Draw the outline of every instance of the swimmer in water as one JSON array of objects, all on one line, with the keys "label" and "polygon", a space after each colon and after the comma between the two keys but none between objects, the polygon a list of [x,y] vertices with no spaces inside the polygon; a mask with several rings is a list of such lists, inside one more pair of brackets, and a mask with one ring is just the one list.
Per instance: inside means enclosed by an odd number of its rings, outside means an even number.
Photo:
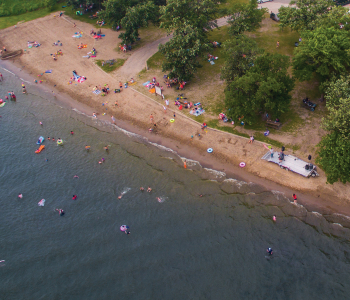
[{"label": "swimmer in water", "polygon": [[150,188],[149,186],[147,189],[147,192],[151,192],[152,190],[151,186]]},{"label": "swimmer in water", "polygon": [[55,138],[53,136],[52,141],[55,141]]},{"label": "swimmer in water", "polygon": [[72,131],[69,132],[71,133],[69,134],[74,135],[74,132]]},{"label": "swimmer in water", "polygon": [[63,216],[65,213],[63,209],[55,209],[55,211],[58,211],[60,216]]},{"label": "swimmer in water", "polygon": [[122,197],[122,195],[118,196],[118,199],[121,199]]},{"label": "swimmer in water", "polygon": [[39,124],[42,125],[44,124],[40,121]]},{"label": "swimmer in water", "polygon": [[104,162],[106,160],[103,158],[101,158],[101,161]]},{"label": "swimmer in water", "polygon": [[85,148],[88,152],[90,150],[90,146],[86,145]]},{"label": "swimmer in water", "polygon": [[200,197],[203,197],[203,195],[201,194],[197,195]]},{"label": "swimmer in water", "polygon": [[77,199],[77,195],[73,195],[72,198],[72,200],[76,200]]},{"label": "swimmer in water", "polygon": [[102,161],[99,161],[99,164],[102,164]]},{"label": "swimmer in water", "polygon": [[143,193],[144,189],[143,187],[142,187],[140,187],[140,191],[142,191]]},{"label": "swimmer in water", "polygon": [[73,178],[79,178],[79,176],[75,175],[74,174]]},{"label": "swimmer in water", "polygon": [[107,144],[104,148],[104,151],[105,149],[108,153],[109,148],[108,150],[108,146]]},{"label": "swimmer in water", "polygon": [[131,232],[127,230],[123,232],[125,232],[125,234],[129,235],[130,233]]},{"label": "swimmer in water", "polygon": [[271,255],[273,254],[273,249],[269,247],[269,249],[268,247],[266,251],[270,254],[268,255]]},{"label": "swimmer in water", "polygon": [[46,138],[49,140],[50,140],[50,137]]},{"label": "swimmer in water", "polygon": [[273,215],[273,221],[276,222],[277,220],[277,219],[276,215]]},{"label": "swimmer in water", "polygon": [[24,197],[22,196],[24,195],[20,194],[19,193],[18,198],[22,199]]}]

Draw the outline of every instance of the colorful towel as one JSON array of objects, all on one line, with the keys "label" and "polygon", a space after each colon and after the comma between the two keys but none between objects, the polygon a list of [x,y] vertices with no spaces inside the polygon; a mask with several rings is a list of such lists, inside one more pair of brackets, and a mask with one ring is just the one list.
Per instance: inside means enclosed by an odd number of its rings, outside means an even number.
[{"label": "colorful towel", "polygon": [[146,81],[148,82],[143,83],[143,86],[149,86],[147,85],[151,82],[150,81]]},{"label": "colorful towel", "polygon": [[213,65],[216,63],[214,61],[210,61],[210,64]]},{"label": "colorful towel", "polygon": [[75,35],[71,36],[74,38],[79,38],[83,36],[80,34]]},{"label": "colorful towel", "polygon": [[52,70],[46,70],[45,73],[52,73]]},{"label": "colorful towel", "polygon": [[153,88],[148,91],[151,93],[155,93],[155,88]]},{"label": "colorful towel", "polygon": [[129,80],[128,84],[129,86],[137,84],[136,83],[136,81],[132,82],[132,84]]},{"label": "colorful towel", "polygon": [[93,93],[97,95],[101,93],[101,91],[99,90],[94,90]]}]

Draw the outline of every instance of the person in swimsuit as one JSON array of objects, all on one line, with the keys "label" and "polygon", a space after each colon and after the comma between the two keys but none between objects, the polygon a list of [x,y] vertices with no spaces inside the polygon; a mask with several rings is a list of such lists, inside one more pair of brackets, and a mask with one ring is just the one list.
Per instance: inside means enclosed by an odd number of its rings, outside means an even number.
[{"label": "person in swimsuit", "polygon": [[76,200],[77,199],[77,195],[73,195],[72,198],[72,200]]},{"label": "person in swimsuit", "polygon": [[148,191],[150,193],[152,190],[151,186],[150,188],[149,186],[147,189],[147,193]]},{"label": "person in swimsuit", "polygon": [[267,248],[267,253],[268,251],[269,255],[272,255],[273,253],[273,249],[271,248]]},{"label": "person in swimsuit", "polygon": [[143,187],[142,187],[140,187],[140,191],[142,191],[143,193],[144,189]]}]

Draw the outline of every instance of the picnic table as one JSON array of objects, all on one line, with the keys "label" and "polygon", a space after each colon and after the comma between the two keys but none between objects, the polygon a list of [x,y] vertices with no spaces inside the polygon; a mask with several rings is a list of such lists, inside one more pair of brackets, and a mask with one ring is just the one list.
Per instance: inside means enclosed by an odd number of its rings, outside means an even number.
[{"label": "picnic table", "polygon": [[266,126],[271,127],[275,129],[279,129],[281,127],[282,123],[280,122],[276,122],[271,120],[267,120],[266,122]]}]

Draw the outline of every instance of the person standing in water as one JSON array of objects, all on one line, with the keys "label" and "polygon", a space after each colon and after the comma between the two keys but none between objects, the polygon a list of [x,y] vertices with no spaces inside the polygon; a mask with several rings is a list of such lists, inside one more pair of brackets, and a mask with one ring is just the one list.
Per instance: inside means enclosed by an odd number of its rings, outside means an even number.
[{"label": "person standing in water", "polygon": [[266,251],[270,254],[268,255],[271,255],[273,254],[273,249],[269,247],[269,249],[268,247]]}]

